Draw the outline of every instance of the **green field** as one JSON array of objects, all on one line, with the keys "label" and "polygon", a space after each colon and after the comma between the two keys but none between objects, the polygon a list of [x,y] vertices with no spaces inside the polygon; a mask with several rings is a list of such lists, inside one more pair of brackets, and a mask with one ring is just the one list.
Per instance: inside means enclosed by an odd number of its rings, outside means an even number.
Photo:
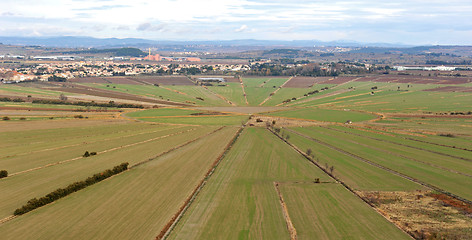
[{"label": "green field", "polygon": [[[84,158],[81,157],[86,150],[95,151],[88,147],[81,150],[74,154],[74,150],[69,152],[65,148],[63,154],[53,158],[45,157],[38,158],[45,162],[36,163],[29,168],[27,166],[23,167],[34,170],[26,172],[3,179],[0,183],[0,188],[4,194],[0,196],[2,203],[0,210],[0,216],[5,217],[13,213],[14,209],[19,207],[33,197],[40,197],[58,188],[83,179],[93,174],[110,168],[124,162],[129,162],[131,166],[150,158],[154,157],[174,147],[196,138],[202,136],[212,130],[211,128],[199,128],[201,129],[180,133],[179,129],[174,131],[179,134],[145,142],[148,138],[143,138],[141,142],[135,142],[131,146],[121,145],[123,142],[116,142],[114,146],[107,146],[109,151],[105,153],[99,153],[95,156]],[[46,164],[53,163],[58,163],[62,161],[66,161],[62,163],[49,166]],[[44,154],[48,157],[52,154]],[[19,158],[30,157],[29,155]],[[75,158],[78,160],[68,161]]]},{"label": "green field", "polygon": [[[469,111],[472,104],[472,93],[435,92],[427,92],[422,90],[429,88],[442,87],[441,85],[425,85],[417,84],[410,88],[405,87],[409,84],[392,84],[364,82],[353,82],[339,87],[334,87],[328,90],[333,91],[351,87],[355,88],[348,92],[315,100],[309,102],[291,105],[296,106],[311,106],[315,105],[333,108],[344,108],[367,111],[394,112],[441,111],[449,111],[453,109],[457,111]],[[375,90],[370,89],[375,86],[379,88]],[[370,94],[373,90],[374,95]],[[400,85],[400,91],[397,90]]]},{"label": "green field", "polygon": [[58,97],[62,93],[60,92],[54,91],[36,88],[31,86],[24,86],[12,85],[14,84],[8,85],[4,84],[0,85],[0,93],[8,93],[12,94],[16,96],[27,97],[28,95],[35,96],[47,96]]},{"label": "green field", "polygon": [[148,117],[169,116],[188,116],[194,113],[198,113],[202,111],[199,111],[190,109],[176,108],[163,108],[159,109],[153,109],[142,111],[138,111],[127,114],[128,116],[137,118],[144,117]]},{"label": "green field", "polygon": [[341,153],[322,145],[316,143],[299,135],[286,132],[291,135],[289,141],[300,149],[305,152],[309,149],[314,153],[314,161],[324,167],[328,165],[328,170],[332,165],[334,168],[333,174],[351,187],[356,190],[381,191],[408,191],[422,188],[421,186],[408,180],[402,178],[386,171],[375,167],[367,163],[358,160],[350,156]]},{"label": "green field", "polygon": [[[48,239],[52,236],[65,239],[91,239],[104,237],[114,239],[137,239],[154,238],[202,178],[213,162],[222,151],[228,140],[225,136],[234,134],[235,128],[227,128],[212,135],[158,159],[142,165],[110,179],[92,186],[85,190],[60,200],[56,203],[41,208],[34,212],[13,220],[1,226],[2,236],[6,239]],[[88,225],[86,233],[83,230],[84,224]],[[29,226],[28,231],[24,231],[22,226]],[[180,191],[175,191],[176,187]]]},{"label": "green field", "polygon": [[[379,237],[386,231],[401,238],[407,238],[404,234],[386,221],[351,193],[336,184],[329,177],[266,130],[249,128],[246,131],[221,165],[204,190],[192,206],[171,235],[171,239],[253,239],[257,238],[284,239],[289,238],[288,233],[277,194],[274,188],[274,182],[280,183],[283,192],[290,191],[284,186],[311,186],[315,189],[320,188],[328,190],[334,189],[333,194],[340,194],[344,205],[349,205],[352,200],[358,202],[351,206],[354,210],[357,206],[364,211],[360,216],[366,219],[364,223],[356,227],[348,227],[350,220],[339,215],[333,221],[331,215],[338,215],[328,211],[321,213],[315,208],[306,209],[306,204],[314,204],[309,199],[319,194],[311,193],[307,196],[293,194],[296,198],[288,202],[288,212],[293,211],[295,229],[303,229],[300,237],[308,239],[316,236],[302,232],[309,229],[304,218],[317,215],[320,219],[328,218],[329,224],[317,224],[320,231],[331,232],[336,224],[343,223],[343,227],[337,228],[339,232],[332,232],[333,236],[348,237],[347,230],[358,228],[355,234],[360,238]],[[325,198],[326,204],[332,204],[335,209],[344,209],[335,202],[329,202],[334,199]],[[319,178],[324,184],[313,184],[314,178]],[[318,200],[316,204],[325,205]],[[374,220],[367,218],[374,218],[381,221]]]},{"label": "green field", "polygon": [[[241,76],[242,82],[228,82],[226,86],[188,86],[80,83],[84,86],[172,102],[151,105],[144,103],[144,109],[113,108],[114,112],[77,112],[85,106],[0,102],[0,170],[7,170],[8,176],[0,179],[0,233],[1,239],[153,239],[165,233],[166,239],[289,239],[380,239],[408,239],[409,235],[444,236],[438,225],[452,232],[460,230],[464,240],[472,238],[472,220],[463,213],[472,199],[472,92],[436,92],[423,90],[448,86],[444,84],[418,84],[354,81],[342,84],[315,84],[309,88],[291,88],[281,87],[290,77],[261,77]],[[111,168],[124,162],[130,163],[128,170],[12,219],[13,212],[33,198],[40,198],[51,192]],[[54,85],[38,82],[34,83],[0,85],[0,95],[11,98],[28,96],[56,100],[61,92],[42,89]],[[72,100],[83,99],[87,101],[129,103],[130,99],[109,98],[90,95],[64,93]],[[428,216],[413,218],[392,208],[381,208],[389,203],[409,213],[424,212],[420,206],[441,206]],[[449,221],[448,214],[460,215],[464,222]],[[382,199],[389,195],[404,196],[396,199]],[[434,198],[429,191],[445,194]],[[85,151],[98,153],[84,158]],[[15,110],[15,106],[38,109]]]},{"label": "green field", "polygon": [[238,106],[247,106],[241,86],[241,84],[239,83],[228,82],[226,86],[209,86],[208,89],[212,92],[213,92],[222,96],[229,101]]},{"label": "green field", "polygon": [[270,94],[280,87],[282,84],[288,80],[288,78],[242,78],[243,82],[245,86],[245,90],[249,104],[249,105],[253,106],[257,106],[261,104],[266,98],[270,96]]},{"label": "green field", "polygon": [[329,177],[292,150],[268,131],[263,129],[250,129],[246,130],[228,155],[220,165],[219,169],[207,184],[204,190],[194,204],[195,208],[191,208],[175,231],[171,239],[186,239],[190,238],[199,239],[252,239],[262,237],[272,239],[278,239],[289,238],[282,212],[274,186],[275,181],[283,182],[290,181],[312,181],[316,178],[320,178],[324,181],[330,181]]},{"label": "green field", "polygon": [[296,109],[284,111],[280,111],[267,114],[273,116],[302,119],[321,121],[330,122],[334,122],[343,123],[349,120],[353,122],[357,122],[375,119],[374,115],[352,111],[338,110],[325,109],[307,108],[303,108],[299,109]]},{"label": "green field", "polygon": [[389,222],[374,211],[366,204],[356,197],[346,189],[338,185],[330,184],[282,184],[280,188],[287,203],[288,211],[291,217],[297,232],[297,239],[410,239],[408,235],[400,231]]},{"label": "green field", "polygon": [[[316,128],[301,128],[296,130],[309,136],[327,143],[364,158],[388,168],[440,188],[467,199],[472,200],[472,191],[469,187],[472,182],[472,177],[460,174],[455,171],[454,166],[445,165],[440,166],[441,163],[434,161],[435,154],[418,150],[411,150],[406,147],[400,147],[394,152],[387,152],[383,151],[388,145],[382,141],[380,148],[370,145],[368,141],[364,139],[362,141],[352,135],[334,134],[329,130],[318,127]],[[462,166],[461,172],[466,174],[470,173],[472,166],[469,161],[456,159],[451,161]],[[419,155],[402,156],[397,153],[402,150],[409,151]],[[365,140],[367,144],[356,144]],[[339,137],[344,140],[339,142]],[[442,158],[441,156],[438,161]]]}]

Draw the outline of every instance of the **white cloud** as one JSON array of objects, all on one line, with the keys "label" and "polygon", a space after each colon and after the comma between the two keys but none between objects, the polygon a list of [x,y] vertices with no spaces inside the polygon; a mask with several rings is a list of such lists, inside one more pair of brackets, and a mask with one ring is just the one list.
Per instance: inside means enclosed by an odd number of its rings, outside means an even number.
[{"label": "white cloud", "polygon": [[248,27],[247,25],[243,25],[239,28],[234,30],[234,32],[241,32],[245,31]]},{"label": "white cloud", "polygon": [[[54,34],[50,29],[58,29],[57,34],[78,34],[98,36],[164,38],[171,38],[184,40],[192,38],[207,39],[223,39],[245,37],[264,39],[272,38],[283,39],[329,39],[337,37],[341,38],[353,36],[374,41],[386,39],[396,42],[408,39],[413,42],[417,39],[445,39],[445,36],[437,36],[431,32],[444,32],[451,31],[448,37],[453,44],[458,38],[462,43],[465,37],[472,44],[470,16],[472,4],[459,0],[449,0],[446,5],[440,0],[399,0],[392,2],[369,0],[343,1],[331,0],[300,0],[296,2],[283,0],[153,0],[105,0],[1,0],[0,25],[12,35],[15,29],[23,34]],[[404,37],[413,33],[415,38]],[[348,36],[341,34],[348,32],[354,33]],[[377,33],[382,30],[382,35]],[[5,30],[0,33],[6,34]]]}]

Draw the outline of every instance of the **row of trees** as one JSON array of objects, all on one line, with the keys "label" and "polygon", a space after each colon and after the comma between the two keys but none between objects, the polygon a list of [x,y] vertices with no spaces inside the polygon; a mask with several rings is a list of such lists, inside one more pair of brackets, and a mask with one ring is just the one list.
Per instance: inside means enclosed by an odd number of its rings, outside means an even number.
[{"label": "row of trees", "polygon": [[[32,101],[32,103],[45,104],[51,104],[70,105],[74,105],[90,107],[106,107],[127,108],[144,108],[144,106],[143,105],[135,104],[126,104],[124,103],[118,104],[113,101],[111,101],[107,103],[98,103],[93,101],[89,102],[77,101],[79,102],[66,102],[67,98],[63,93],[59,96],[60,100],[55,100],[37,99]],[[26,101],[20,98],[14,98],[14,99],[6,97],[0,97],[0,102],[24,102]]]},{"label": "row of trees", "polygon": [[34,198],[30,200],[24,205],[14,211],[14,215],[21,215],[40,207],[55,201],[66,196],[70,194],[78,191],[86,187],[94,184],[112,176],[127,170],[129,164],[126,162],[114,167],[113,169],[109,169],[103,172],[95,174],[84,181],[75,182],[71,184],[65,188],[60,188],[50,193],[45,196],[38,199]]},{"label": "row of trees", "polygon": [[87,107],[91,106],[96,107],[106,107],[127,108],[144,108],[144,106],[143,105],[133,104],[128,104],[124,103],[118,104],[113,101],[111,101],[107,103],[98,103],[93,101],[91,102],[85,102],[81,101],[75,102],[69,102],[58,100],[41,100],[37,99],[39,100],[33,100],[32,103],[49,104],[71,105],[85,106]]},{"label": "row of trees", "polygon": [[[310,95],[316,94],[320,92],[328,89],[328,87],[323,87],[325,88],[321,88],[321,90],[314,90],[309,92],[303,95],[306,97]],[[297,100],[297,98],[295,97],[291,97],[293,98],[289,98],[283,101],[283,103],[289,103],[289,102]]]},{"label": "row of trees", "polygon": [[19,98],[14,98],[14,99],[6,97],[1,97],[0,100],[0,102],[25,102],[23,99]]}]

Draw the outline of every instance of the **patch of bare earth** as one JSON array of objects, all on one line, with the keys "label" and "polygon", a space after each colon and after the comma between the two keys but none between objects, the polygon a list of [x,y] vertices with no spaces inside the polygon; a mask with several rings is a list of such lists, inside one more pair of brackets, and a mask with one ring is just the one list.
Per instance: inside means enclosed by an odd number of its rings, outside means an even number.
[{"label": "patch of bare earth", "polygon": [[411,235],[416,239],[472,239],[472,205],[462,202],[443,194],[437,194],[430,191],[398,192],[366,191],[357,191],[358,194],[377,208],[385,217]]}]

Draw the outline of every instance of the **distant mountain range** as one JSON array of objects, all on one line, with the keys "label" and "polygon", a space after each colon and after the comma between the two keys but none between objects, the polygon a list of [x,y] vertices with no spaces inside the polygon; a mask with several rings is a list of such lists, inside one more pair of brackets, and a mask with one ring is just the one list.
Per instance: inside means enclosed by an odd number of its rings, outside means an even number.
[{"label": "distant mountain range", "polygon": [[168,41],[152,40],[136,38],[100,38],[67,36],[69,37],[0,37],[0,43],[5,45],[26,46],[38,46],[44,48],[74,48],[84,52],[84,48],[92,48],[96,50],[112,49],[117,48],[137,48],[141,49],[154,48],[161,52],[174,52],[203,51],[225,53],[234,52],[232,53],[249,52],[268,51],[276,49],[283,49],[304,50],[310,53],[315,47],[322,52],[333,52],[333,47],[344,47],[351,48],[350,53],[357,54],[367,53],[382,54],[426,54],[439,55],[443,54],[456,57],[463,56],[472,57],[472,46],[449,46],[445,45],[435,46],[413,46],[400,44],[378,43],[361,43],[353,41],[336,41],[326,42],[314,40],[297,40],[291,41],[269,40],[257,40],[251,39],[211,41]]},{"label": "distant mountain range", "polygon": [[162,41],[134,38],[125,38],[121,39],[117,38],[106,38],[80,37],[67,36],[65,37],[0,37],[0,43],[12,45],[34,45],[46,47],[84,48],[96,48],[119,47],[129,46],[140,47],[145,47],[157,45],[166,46],[198,45],[225,46],[262,46],[266,47],[270,46],[281,47],[313,47],[328,46],[351,47],[397,47],[402,48],[411,46],[400,44],[378,43],[361,43],[353,41],[336,41],[326,42],[314,40],[300,40],[290,41],[268,40],[256,40],[252,39],[236,40],[210,41]]}]

